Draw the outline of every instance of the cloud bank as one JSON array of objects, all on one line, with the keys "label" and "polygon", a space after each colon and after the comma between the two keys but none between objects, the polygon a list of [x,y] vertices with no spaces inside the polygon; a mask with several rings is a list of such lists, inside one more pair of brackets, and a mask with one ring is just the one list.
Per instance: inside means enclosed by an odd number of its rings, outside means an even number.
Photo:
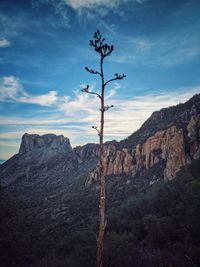
[{"label": "cloud bank", "polygon": [[35,95],[28,94],[24,89],[19,79],[13,76],[7,76],[0,79],[0,101],[3,102],[17,102],[21,103],[34,104],[44,106],[50,106],[56,103],[58,97],[57,96],[57,92],[55,91],[49,91],[47,94]]},{"label": "cloud bank", "polygon": [[[48,133],[63,134],[70,138],[73,146],[84,144],[90,142],[98,142],[98,137],[91,126],[99,126],[99,99],[93,95],[85,94],[80,91],[74,91],[74,96],[59,96],[55,91],[51,91],[46,94],[34,96],[27,93],[24,89],[18,78],[12,76],[1,78],[0,97],[0,101],[7,101],[30,104],[36,104],[44,107],[51,107],[53,112],[47,113],[38,112],[28,118],[20,115],[20,117],[8,116],[0,117],[0,126],[8,125],[14,130],[10,131],[5,131],[0,134],[0,139],[10,139],[15,136],[20,139],[21,135],[25,132],[43,134]],[[113,87],[106,96],[106,105],[114,104],[114,108],[105,113],[105,140],[121,140],[136,131],[141,125],[154,111],[186,101],[192,96],[200,91],[200,86],[189,88],[182,88],[170,91],[164,90],[160,92],[152,94],[148,94],[126,98],[120,97],[118,94],[119,85],[114,83]],[[95,83],[90,89],[95,90]]]}]

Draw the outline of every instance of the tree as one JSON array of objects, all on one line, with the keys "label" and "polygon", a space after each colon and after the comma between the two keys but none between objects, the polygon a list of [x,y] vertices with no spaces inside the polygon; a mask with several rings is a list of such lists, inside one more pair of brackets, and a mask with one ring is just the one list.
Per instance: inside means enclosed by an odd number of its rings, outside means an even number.
[{"label": "tree", "polygon": [[105,101],[104,94],[106,86],[110,83],[116,80],[122,80],[126,76],[123,74],[121,75],[117,73],[114,76],[114,77],[106,81],[104,77],[104,70],[103,66],[105,58],[111,55],[114,49],[114,45],[109,45],[105,43],[105,37],[104,39],[98,29],[94,34],[93,39],[89,43],[99,55],[100,57],[100,70],[95,70],[85,67],[86,71],[92,74],[96,74],[100,76],[101,82],[101,92],[99,93],[91,91],[89,85],[85,88],[81,90],[86,93],[96,95],[100,100],[100,127],[92,126],[98,133],[99,139],[99,181],[100,185],[99,200],[99,230],[97,238],[97,252],[96,267],[102,267],[103,263],[104,239],[104,235],[106,226],[105,213],[105,199],[106,195],[105,190],[105,174],[103,161],[104,155],[104,115],[106,111],[113,107],[113,105],[105,105]]}]

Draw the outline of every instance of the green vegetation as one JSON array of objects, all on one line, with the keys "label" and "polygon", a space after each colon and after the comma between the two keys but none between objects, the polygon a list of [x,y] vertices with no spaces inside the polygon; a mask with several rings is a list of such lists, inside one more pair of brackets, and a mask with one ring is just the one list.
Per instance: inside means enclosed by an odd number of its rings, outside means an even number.
[{"label": "green vegetation", "polygon": [[[146,184],[146,188],[132,184],[126,185],[124,177],[111,177],[108,184],[107,215],[107,223],[105,239],[105,256],[104,267],[200,267],[200,159],[178,173],[177,178],[170,182],[158,182],[151,186]],[[51,220],[45,213],[45,204],[38,200],[38,204],[20,202],[13,195],[12,199],[2,192],[0,196],[0,224],[1,230],[0,245],[0,265],[5,267],[20,266],[62,267],[66,266],[75,267],[91,267],[95,266],[96,244],[96,235],[98,224],[98,219],[96,215],[96,208],[98,197],[95,187],[84,187],[84,179],[75,182],[68,192],[58,196],[60,202],[63,197],[62,204],[69,208],[63,216],[61,212],[59,217],[54,217],[50,211]],[[47,205],[52,207],[55,199]]]},{"label": "green vegetation", "polygon": [[144,193],[140,192],[134,196],[125,200],[121,206],[115,209],[110,210],[109,223],[107,234],[107,266],[149,266],[200,266],[200,180],[200,161],[198,160],[187,168],[183,170],[177,175],[177,179],[168,183],[160,182]]}]

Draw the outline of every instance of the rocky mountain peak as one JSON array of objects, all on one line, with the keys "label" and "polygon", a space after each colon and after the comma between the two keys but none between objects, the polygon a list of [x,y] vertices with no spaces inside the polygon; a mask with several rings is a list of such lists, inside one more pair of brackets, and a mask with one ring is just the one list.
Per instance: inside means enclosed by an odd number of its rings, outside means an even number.
[{"label": "rocky mountain peak", "polygon": [[40,150],[60,152],[68,152],[72,150],[72,148],[70,142],[68,138],[61,135],[58,136],[54,134],[46,134],[41,136],[37,134],[30,134],[26,133],[22,136],[22,140],[19,151],[19,154],[23,154],[32,151],[36,151]]}]

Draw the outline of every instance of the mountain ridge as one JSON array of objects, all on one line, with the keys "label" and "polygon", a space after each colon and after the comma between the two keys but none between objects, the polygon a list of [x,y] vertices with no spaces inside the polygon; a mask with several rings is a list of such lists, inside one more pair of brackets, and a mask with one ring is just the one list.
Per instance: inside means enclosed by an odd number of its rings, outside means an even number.
[{"label": "mountain ridge", "polygon": [[[144,168],[148,169],[157,164],[162,164],[164,167],[163,171],[165,179],[173,179],[180,168],[189,163],[194,159],[198,158],[200,153],[200,136],[199,132],[200,124],[200,94],[194,96],[185,103],[153,112],[149,119],[142,125],[140,129],[122,141],[110,141],[105,143],[104,163],[105,175],[119,175],[124,174],[134,176]],[[18,153],[0,166],[0,175],[2,185],[7,185],[17,180],[19,178],[31,176],[30,165],[35,165],[31,169],[41,168],[46,169],[47,174],[50,170],[49,177],[55,175],[52,166],[55,166],[56,171],[60,177],[60,183],[64,182],[64,177],[69,176],[69,172],[87,166],[87,181],[91,184],[98,179],[97,160],[98,162],[98,144],[88,144],[72,148],[69,139],[63,135],[57,136],[53,134],[48,134],[41,136],[34,134],[29,134],[25,133],[22,138],[22,142]],[[44,177],[48,175],[41,170]],[[9,181],[8,176],[13,178]],[[18,178],[16,168],[19,173]]]}]

